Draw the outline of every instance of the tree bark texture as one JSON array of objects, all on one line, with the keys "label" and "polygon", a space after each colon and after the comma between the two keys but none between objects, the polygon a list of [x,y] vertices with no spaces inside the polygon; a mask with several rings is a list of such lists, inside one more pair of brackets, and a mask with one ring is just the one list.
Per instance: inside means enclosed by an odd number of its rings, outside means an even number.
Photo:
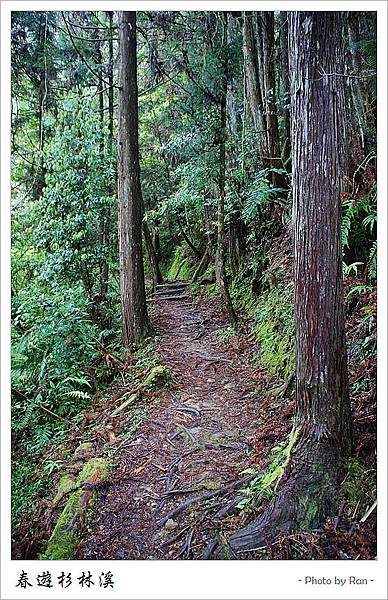
[{"label": "tree bark texture", "polygon": [[340,189],[342,154],[344,145],[343,106],[343,77],[334,75],[342,72],[341,39],[342,21],[341,12],[290,12],[289,27],[293,155],[293,203],[296,346],[296,366],[297,436],[285,474],[280,483],[280,489],[257,519],[229,539],[230,546],[236,551],[251,550],[265,545],[264,540],[272,540],[279,532],[295,528],[308,529],[318,527],[336,508],[336,491],[343,475],[343,463],[351,450],[351,423],[344,324],[341,238],[340,234],[341,216]]},{"label": "tree bark texture", "polygon": [[344,98],[343,77],[331,74],[344,72],[341,51],[341,37],[342,19],[339,13],[292,13],[290,17],[290,38],[291,42],[290,57],[292,96],[293,152],[293,200],[295,283],[296,364],[298,418],[314,437],[325,437],[340,445],[346,455],[350,448],[350,415],[348,391],[343,302],[340,187],[344,145]]},{"label": "tree bark texture", "polygon": [[143,206],[141,192],[138,141],[138,97],[136,47],[136,12],[120,11],[119,16],[119,81],[118,104],[118,179],[120,280],[122,317],[122,337],[125,345],[135,344],[141,341],[146,334],[149,326],[145,296],[144,269],[142,247],[142,232]]}]

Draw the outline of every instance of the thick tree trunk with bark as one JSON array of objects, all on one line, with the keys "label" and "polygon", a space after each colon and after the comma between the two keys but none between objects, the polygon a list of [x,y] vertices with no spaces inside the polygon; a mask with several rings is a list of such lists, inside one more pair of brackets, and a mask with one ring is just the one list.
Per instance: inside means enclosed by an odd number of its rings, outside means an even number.
[{"label": "thick tree trunk with bark", "polygon": [[146,308],[142,240],[143,205],[141,192],[138,141],[138,99],[136,45],[136,12],[120,11],[119,16],[119,54],[120,60],[119,71],[118,114],[118,181],[120,278],[122,317],[122,335],[124,344],[129,345],[140,342],[148,332],[149,324]]},{"label": "thick tree trunk with bark", "polygon": [[296,361],[296,398],[297,402],[296,441],[279,490],[261,515],[252,523],[231,537],[229,543],[234,551],[251,550],[265,545],[264,540],[272,540],[279,532],[295,528],[309,529],[318,527],[328,515],[332,515],[336,507],[337,490],[343,474],[343,466],[351,447],[351,419],[348,387],[343,305],[340,190],[342,155],[344,143],[343,106],[343,80],[342,73],[341,40],[342,18],[339,12],[290,12],[289,17],[290,68],[291,78],[293,158],[293,205],[295,280]]}]

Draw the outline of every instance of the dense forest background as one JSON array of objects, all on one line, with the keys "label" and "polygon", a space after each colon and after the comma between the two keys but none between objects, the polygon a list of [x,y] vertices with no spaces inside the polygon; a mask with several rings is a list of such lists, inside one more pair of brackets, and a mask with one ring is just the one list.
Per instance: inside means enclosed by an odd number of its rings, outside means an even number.
[{"label": "dense forest background", "polygon": [[[120,262],[117,153],[122,104],[120,74],[118,14],[110,11],[30,11],[12,13],[12,350],[13,520],[15,541],[23,557],[34,556],[42,546],[38,522],[47,505],[53,480],[59,477],[66,461],[69,432],[80,436],[117,381],[127,380],[154,360],[156,337],[152,302],[148,302],[147,326],[136,332],[123,329],[123,301],[120,290]],[[292,150],[297,132],[290,116],[290,22],[286,12],[206,12],[162,11],[137,13],[137,77],[140,213],[146,296],[151,300],[157,285],[166,281],[191,280],[191,293],[197,302],[218,306],[224,318],[220,341],[249,339],[254,350],[252,358],[259,372],[265,371],[276,402],[268,428],[277,433],[268,441],[258,432],[257,445],[267,451],[290,433],[294,409],[295,349],[291,177],[295,155]],[[344,98],[338,108],[343,123],[341,161],[341,233],[350,394],[353,418],[353,447],[346,466],[343,512],[349,520],[347,533],[375,502],[377,189],[376,184],[376,15],[372,12],[343,12],[337,28],[343,71],[334,79],[341,80]],[[367,557],[374,529],[373,515],[366,531],[350,531],[359,536],[354,544],[329,538],[347,558]]]}]

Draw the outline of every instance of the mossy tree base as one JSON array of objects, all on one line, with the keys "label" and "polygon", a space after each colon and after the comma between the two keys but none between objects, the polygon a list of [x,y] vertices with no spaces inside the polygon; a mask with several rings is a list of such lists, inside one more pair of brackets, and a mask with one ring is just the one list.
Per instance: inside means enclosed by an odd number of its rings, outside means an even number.
[{"label": "mossy tree base", "polygon": [[[341,479],[343,470],[340,459],[340,454],[333,441],[326,438],[321,440],[313,445],[302,442],[297,448],[290,462],[288,472],[281,482],[279,492],[272,499],[260,515],[247,526],[232,535],[228,541],[229,548],[235,553],[257,550],[271,544],[280,533],[287,532],[291,530],[311,530],[320,526],[326,517],[334,515],[337,507],[337,493]],[[224,558],[229,549],[221,547],[213,554],[217,558]]]}]

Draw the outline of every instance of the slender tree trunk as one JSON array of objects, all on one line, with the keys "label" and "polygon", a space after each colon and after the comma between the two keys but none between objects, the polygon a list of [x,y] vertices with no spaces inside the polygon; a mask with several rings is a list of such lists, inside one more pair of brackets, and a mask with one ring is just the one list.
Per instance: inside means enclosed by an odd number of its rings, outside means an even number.
[{"label": "slender tree trunk", "polygon": [[[101,259],[100,264],[100,283],[99,302],[105,302],[106,300],[108,289],[108,278],[109,272],[107,258],[108,251],[107,234],[107,211],[103,208],[99,221],[99,244],[103,251],[104,255]],[[104,102],[103,83],[101,79],[98,82],[97,91],[99,102],[99,113],[100,139],[99,150],[102,157],[104,150]],[[102,55],[100,45],[100,40],[95,43],[95,49],[96,63],[101,69],[102,63]],[[94,33],[98,38],[98,30]]]},{"label": "slender tree trunk", "polygon": [[44,119],[48,90],[47,63],[47,50],[46,46],[48,27],[48,20],[47,13],[42,13],[39,26],[39,41],[43,40],[43,63],[39,70],[40,80],[37,92],[38,98],[38,117],[39,153],[37,170],[34,175],[33,190],[34,196],[37,200],[42,196],[45,185],[46,169],[44,159],[45,133]]},{"label": "slender tree trunk", "polygon": [[[365,155],[366,122],[365,111],[365,98],[362,97],[362,87],[359,79],[351,79],[350,84],[351,94],[353,102],[353,109],[357,117],[357,122],[360,134],[361,149]],[[347,25],[351,64],[351,70],[355,76],[360,76],[362,70],[361,67],[361,63],[359,54],[355,47],[355,45],[358,40],[358,28],[357,13],[351,12],[348,14]]]},{"label": "slender tree trunk", "polygon": [[[218,209],[217,219],[218,223],[217,232],[217,243],[216,266],[215,270],[216,274],[216,283],[220,288],[228,313],[230,321],[235,325],[237,322],[237,317],[233,307],[230,295],[226,276],[225,261],[225,186],[226,164],[226,139],[227,133],[226,110],[227,84],[229,77],[229,70],[228,57],[226,56],[224,63],[224,86],[221,92],[220,113],[220,125],[221,135],[219,161],[219,186]],[[227,13],[223,13],[224,27],[224,41],[227,37]]]},{"label": "slender tree trunk", "polygon": [[178,227],[183,238],[189,247],[197,258],[201,258],[202,254],[201,253],[195,246],[185,231],[181,220],[178,214],[176,218],[177,220]]},{"label": "slender tree trunk", "polygon": [[[233,209],[235,216],[229,223],[227,239],[229,250],[230,263],[233,276],[237,275],[241,250],[240,243],[241,223],[240,213],[241,203],[239,199],[241,195],[241,182],[235,176],[235,172],[238,166],[237,147],[238,132],[237,91],[237,79],[229,69],[229,75],[227,79],[226,107],[227,121],[227,133],[230,140],[228,146],[226,159],[227,179],[231,190],[235,199]],[[229,52],[236,45],[238,26],[236,20],[231,12],[226,12],[227,24],[227,51]]]},{"label": "slender tree trunk", "polygon": [[351,420],[348,387],[344,323],[340,224],[341,220],[340,185],[344,137],[343,110],[343,76],[321,74],[343,73],[341,50],[342,16],[340,12],[290,12],[289,25],[293,144],[293,206],[295,279],[296,365],[296,399],[297,403],[296,440],[279,492],[255,521],[231,537],[229,543],[234,550],[245,550],[263,546],[281,531],[297,528],[308,529],[318,527],[328,515],[333,515],[336,508],[337,491],[343,474],[344,462],[351,450]]},{"label": "slender tree trunk", "polygon": [[[262,45],[262,64],[265,92],[263,102],[266,117],[267,139],[267,145],[270,163],[270,167],[278,170],[283,168],[281,157],[276,104],[276,93],[274,45],[274,13],[270,11],[259,12],[258,19],[258,30]],[[274,187],[282,188],[286,188],[287,184],[285,177],[282,173],[271,171],[271,180]]]},{"label": "slender tree trunk", "polygon": [[159,267],[159,263],[156,249],[150,232],[146,221],[143,221],[143,234],[147,250],[148,258],[150,265],[152,274],[153,286],[154,290],[158,284],[163,283],[163,277]]},{"label": "slender tree trunk", "polygon": [[253,13],[248,12],[244,12],[243,21],[243,49],[245,62],[247,91],[248,100],[256,135],[257,135],[259,155],[260,159],[259,161],[263,167],[267,165],[267,161],[268,151],[267,146],[266,123],[264,119],[264,112],[262,87],[260,81],[260,74],[258,62],[258,54],[254,32],[253,23]]},{"label": "slender tree trunk", "polygon": [[290,83],[289,72],[288,49],[288,23],[287,12],[280,12],[280,48],[281,70],[281,77],[283,97],[283,115],[282,162],[287,171],[291,172],[291,133],[290,110]]},{"label": "slender tree trunk", "polygon": [[108,54],[108,81],[109,85],[108,92],[108,143],[111,150],[113,149],[113,134],[114,112],[114,100],[113,77],[113,64],[114,60],[113,53],[113,38],[114,34],[113,23],[113,11],[107,11],[109,22]]},{"label": "slender tree trunk", "polygon": [[136,45],[136,12],[120,11],[119,16],[119,54],[120,58],[119,71],[118,116],[118,180],[120,277],[123,344],[128,345],[140,342],[148,332],[149,324],[146,306],[142,244],[142,232],[143,206],[141,192],[138,141],[138,99]]}]

